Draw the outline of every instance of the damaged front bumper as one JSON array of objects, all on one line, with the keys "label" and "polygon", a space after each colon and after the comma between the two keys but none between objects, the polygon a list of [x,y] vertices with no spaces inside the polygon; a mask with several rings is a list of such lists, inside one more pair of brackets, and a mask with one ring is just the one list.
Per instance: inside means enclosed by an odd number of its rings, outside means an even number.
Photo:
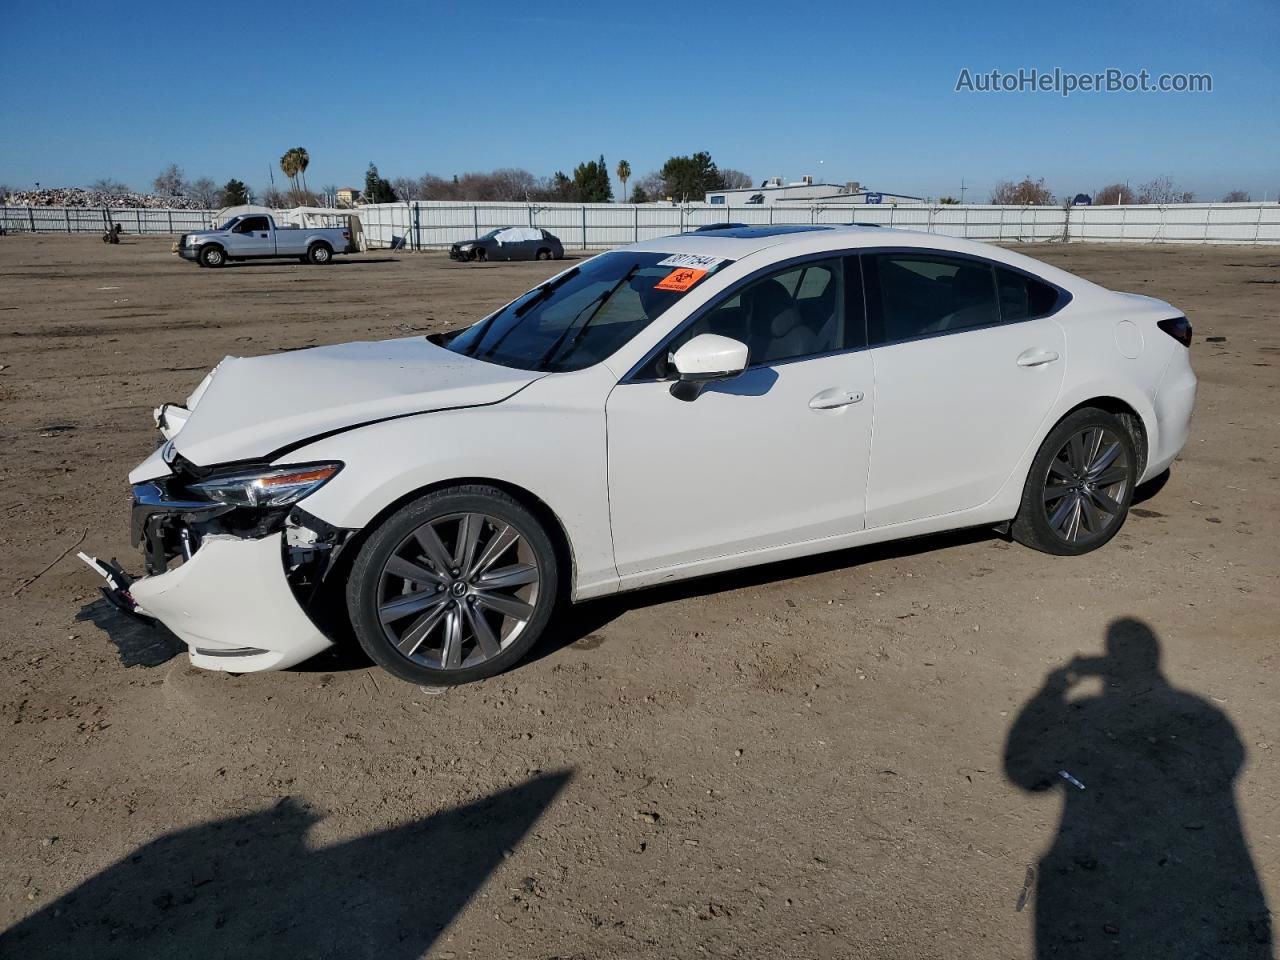
[{"label": "damaged front bumper", "polygon": [[281,669],[293,666],[331,646],[331,642],[304,612],[285,577],[283,531],[256,539],[245,539],[229,534],[207,535],[192,556],[175,569],[132,582],[128,590],[139,611],[160,621],[188,645],[191,664],[208,669],[241,672]]},{"label": "damaged front bumper", "polygon": [[147,576],[131,581],[119,569],[87,557],[83,559],[106,578],[108,599],[126,612],[160,621],[187,645],[193,666],[240,673],[288,668],[332,646],[331,638],[318,622],[319,587],[350,532],[333,528],[296,507],[271,510],[247,510],[188,496],[178,478],[164,478],[135,484],[130,541],[143,547]]}]

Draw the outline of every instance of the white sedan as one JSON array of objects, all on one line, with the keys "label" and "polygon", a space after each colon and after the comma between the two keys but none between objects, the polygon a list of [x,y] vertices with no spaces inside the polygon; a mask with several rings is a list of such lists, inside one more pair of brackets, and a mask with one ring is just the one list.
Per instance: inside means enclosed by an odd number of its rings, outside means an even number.
[{"label": "white sedan", "polygon": [[614,250],[573,266],[461,332],[223,360],[183,405],[165,404],[156,414],[167,441],[134,471],[133,537],[145,550],[147,575],[136,580],[92,558],[121,606],[163,622],[186,643],[198,666],[241,672],[289,667],[353,633],[372,659],[405,681],[437,685],[470,681],[511,667],[553,623],[556,605],[740,567],[962,527],[1003,526],[1023,545],[1071,556],[1101,547],[1120,530],[1136,485],[1166,470],[1186,440],[1197,385],[1189,360],[1190,324],[1161,300],[1110,290],[1005,249],[930,234],[859,227],[749,227],[667,237]]}]

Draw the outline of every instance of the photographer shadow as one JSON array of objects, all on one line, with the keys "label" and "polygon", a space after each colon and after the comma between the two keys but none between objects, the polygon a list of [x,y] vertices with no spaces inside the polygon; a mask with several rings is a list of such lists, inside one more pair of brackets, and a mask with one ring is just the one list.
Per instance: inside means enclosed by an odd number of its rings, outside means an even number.
[{"label": "photographer shadow", "polygon": [[[1172,686],[1160,670],[1160,643],[1147,623],[1121,618],[1109,626],[1104,657],[1079,658],[1051,672],[1016,720],[1008,736],[1004,760],[1006,776],[1028,792],[1061,791],[1064,800],[1058,832],[1034,879],[1036,957],[1272,958],[1271,919],[1242,828],[1232,785],[1245,761],[1246,750],[1227,716],[1202,698]],[[1073,687],[1089,677],[1101,681],[1101,693],[1071,698]]]}]

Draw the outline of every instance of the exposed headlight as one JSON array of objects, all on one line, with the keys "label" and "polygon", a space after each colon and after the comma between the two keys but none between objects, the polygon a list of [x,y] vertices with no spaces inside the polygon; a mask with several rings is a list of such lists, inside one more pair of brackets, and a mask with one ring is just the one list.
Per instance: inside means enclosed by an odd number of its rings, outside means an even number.
[{"label": "exposed headlight", "polygon": [[279,507],[293,504],[314,492],[340,471],[342,463],[327,463],[265,469],[214,478],[190,485],[192,489],[217,502],[242,507]]}]

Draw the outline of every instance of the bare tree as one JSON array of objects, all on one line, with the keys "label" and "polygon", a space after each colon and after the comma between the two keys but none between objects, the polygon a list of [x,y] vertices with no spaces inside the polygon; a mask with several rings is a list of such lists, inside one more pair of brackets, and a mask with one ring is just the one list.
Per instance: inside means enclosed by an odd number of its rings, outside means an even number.
[{"label": "bare tree", "polygon": [[745,189],[753,186],[754,182],[750,176],[743,172],[732,168],[721,168],[720,173],[724,189]]},{"label": "bare tree", "polygon": [[162,196],[178,196],[184,194],[186,185],[183,170],[175,163],[171,163],[154,178],[152,185],[155,193]]},{"label": "bare tree", "polygon": [[1240,190],[1231,190],[1223,197],[1222,202],[1227,203],[1246,202],[1250,201],[1250,196],[1246,191]]},{"label": "bare tree", "polygon": [[1142,204],[1159,204],[1188,203],[1194,201],[1194,194],[1189,191],[1185,191],[1166,174],[1155,178],[1138,188],[1136,202]]},{"label": "bare tree", "polygon": [[273,185],[264,190],[261,197],[261,204],[273,209],[281,209],[290,207],[291,203],[290,199],[291,195],[281,190]]},{"label": "bare tree", "polygon": [[390,180],[392,188],[399,199],[406,201],[423,199],[420,188],[421,180],[417,178],[407,177],[397,177]]},{"label": "bare tree", "polygon": [[1001,205],[1052,205],[1056,202],[1054,196],[1044,185],[1043,178],[1033,181],[1029,176],[1017,183],[1005,181],[998,184],[991,193],[989,203]]},{"label": "bare tree", "polygon": [[218,206],[221,190],[214,180],[208,177],[201,177],[187,185],[187,195],[208,209]]},{"label": "bare tree", "polygon": [[6,199],[16,191],[7,184],[0,183],[0,202]]},{"label": "bare tree", "polygon": [[1113,183],[1096,190],[1091,198],[1094,205],[1130,204],[1136,202],[1136,196],[1127,184]]},{"label": "bare tree", "polygon": [[120,181],[109,177],[97,179],[91,183],[89,189],[93,191],[112,195],[125,194],[131,192],[131,188],[127,185]]},{"label": "bare tree", "polygon": [[645,197],[649,201],[664,200],[668,195],[665,182],[659,172],[652,171],[637,179],[632,195],[639,195]]}]

